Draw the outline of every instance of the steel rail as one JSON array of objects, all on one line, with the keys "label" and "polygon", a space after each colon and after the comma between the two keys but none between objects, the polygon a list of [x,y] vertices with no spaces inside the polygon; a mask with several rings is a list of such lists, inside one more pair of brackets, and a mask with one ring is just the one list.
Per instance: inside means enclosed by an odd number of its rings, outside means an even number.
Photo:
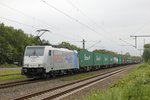
[{"label": "steel rail", "polygon": [[[111,71],[105,72],[107,73],[102,73],[94,76],[79,80],[63,85],[59,86],[53,88],[38,92],[30,94],[20,97],[13,99],[16,100],[23,100],[39,96],[43,94],[57,90],[65,87],[80,83],[81,82],[83,82],[91,79],[94,78],[102,76],[104,76],[100,78],[97,80],[103,79],[107,77],[118,73],[123,71],[127,69],[126,67],[124,68],[122,68]],[[84,86],[85,85],[92,83],[92,81],[88,83],[87,83],[71,89],[58,94],[56,94],[47,98],[46,98],[43,100],[52,99],[59,96],[60,95],[64,94],[71,91]],[[108,74],[110,75],[107,75]]]}]

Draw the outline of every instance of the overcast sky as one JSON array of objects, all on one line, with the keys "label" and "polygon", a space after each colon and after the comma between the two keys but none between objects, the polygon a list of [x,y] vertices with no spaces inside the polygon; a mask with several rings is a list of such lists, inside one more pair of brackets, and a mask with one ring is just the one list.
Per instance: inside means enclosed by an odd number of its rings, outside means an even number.
[{"label": "overcast sky", "polygon": [[[150,34],[150,0],[42,0],[0,0],[0,23],[3,23],[8,26],[12,26],[17,29],[22,29],[26,34],[30,34],[37,35],[36,30],[39,29],[47,29],[51,31],[50,33],[45,33],[42,37],[42,39],[47,39],[50,43],[55,44],[61,43],[63,41],[68,41],[72,44],[82,47],[82,43],[76,41],[80,41],[83,39],[88,42],[85,43],[85,48],[89,48],[89,50],[100,49],[105,49],[114,51],[120,53],[124,53],[128,52],[133,55],[138,55],[141,53],[136,49],[131,46],[120,46],[123,45],[130,45],[124,42],[126,41],[134,45],[134,39],[129,36],[132,35],[146,35]],[[143,49],[144,39],[146,44],[150,42],[150,38],[138,38],[138,49]],[[91,46],[96,43],[98,44],[92,47]],[[122,42],[120,38],[123,40]],[[97,43],[99,41],[102,42]]]}]

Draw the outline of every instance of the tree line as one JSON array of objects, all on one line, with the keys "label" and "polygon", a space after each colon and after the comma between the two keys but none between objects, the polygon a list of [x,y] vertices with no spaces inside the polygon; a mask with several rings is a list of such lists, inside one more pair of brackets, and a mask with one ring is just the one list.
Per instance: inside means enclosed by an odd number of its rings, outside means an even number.
[{"label": "tree line", "polygon": [[[23,60],[24,51],[26,46],[31,45],[40,45],[41,43],[41,41],[35,36],[26,34],[20,29],[14,29],[13,27],[7,26],[5,26],[2,22],[0,25],[0,64],[6,64],[4,63],[13,64],[15,63],[21,65]],[[42,42],[43,45],[50,45],[54,47],[61,48],[66,48],[70,50],[75,50],[79,51],[81,50],[85,50],[87,49],[83,49],[67,42],[62,42],[57,45],[51,45],[49,42],[49,41],[43,39]],[[92,51],[94,52],[103,53],[107,54],[111,54],[116,56],[119,55],[115,52],[103,49],[104,50],[97,50],[99,49]],[[150,52],[150,46],[150,45],[145,45],[146,50],[143,51],[146,53],[146,54],[142,56],[145,57],[147,62],[147,57],[146,57],[147,52]],[[130,56],[130,54],[128,53],[123,56]],[[147,49],[148,47],[149,49]]]},{"label": "tree line", "polygon": [[150,63],[150,44],[145,44],[144,46],[144,50],[143,55],[144,61]]},{"label": "tree line", "polygon": [[[2,22],[0,25],[0,64],[6,64],[4,63],[13,64],[15,62],[17,64],[21,65],[23,58],[24,51],[26,46],[29,45],[39,45],[40,43],[40,42],[36,37],[32,35],[28,35],[24,33],[21,29],[14,29],[14,28],[10,26],[5,26]],[[41,40],[45,43],[47,43],[49,42],[45,40]]]}]

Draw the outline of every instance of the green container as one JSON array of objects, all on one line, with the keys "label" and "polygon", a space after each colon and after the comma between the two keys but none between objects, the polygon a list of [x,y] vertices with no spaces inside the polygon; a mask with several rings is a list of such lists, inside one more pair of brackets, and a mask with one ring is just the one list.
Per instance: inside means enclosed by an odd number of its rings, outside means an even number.
[{"label": "green container", "polygon": [[97,53],[93,53],[94,55],[94,65],[103,65],[103,54]]},{"label": "green container", "polygon": [[118,58],[118,64],[123,64],[123,56],[119,55]]},{"label": "green container", "polygon": [[103,54],[103,65],[109,65],[110,59],[110,58],[109,54]]},{"label": "green container", "polygon": [[132,63],[132,58],[130,57],[127,58],[127,62],[128,64]]},{"label": "green container", "polygon": [[82,67],[89,66],[93,66],[94,62],[93,64],[94,61],[93,60],[93,52],[85,51],[79,51],[79,66]]},{"label": "green container", "polygon": [[114,64],[114,56],[110,55],[109,56],[109,63],[110,65]]}]

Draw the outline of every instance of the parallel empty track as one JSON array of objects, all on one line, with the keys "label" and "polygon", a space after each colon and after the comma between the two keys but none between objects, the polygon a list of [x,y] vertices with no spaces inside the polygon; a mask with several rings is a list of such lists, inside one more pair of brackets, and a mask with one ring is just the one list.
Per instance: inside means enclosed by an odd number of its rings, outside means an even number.
[{"label": "parallel empty track", "polygon": [[2,77],[14,75],[21,75],[19,74],[8,74],[6,75],[0,75],[0,77]]},{"label": "parallel empty track", "polygon": [[113,71],[112,71],[102,74],[97,75],[87,78],[80,80],[67,84],[53,88],[49,89],[39,92],[31,94],[28,94],[28,95],[16,98],[15,100],[23,100],[27,99],[32,100],[49,100],[54,99],[66,94],[81,88],[85,86],[87,86],[95,82],[97,82],[101,80],[104,80],[108,78],[118,74],[126,70],[128,68],[124,68],[120,69],[117,70]]},{"label": "parallel empty track", "polygon": [[27,84],[35,82],[34,79],[27,79],[25,80],[17,81],[6,83],[0,84],[0,89],[2,89],[16,86]]}]

